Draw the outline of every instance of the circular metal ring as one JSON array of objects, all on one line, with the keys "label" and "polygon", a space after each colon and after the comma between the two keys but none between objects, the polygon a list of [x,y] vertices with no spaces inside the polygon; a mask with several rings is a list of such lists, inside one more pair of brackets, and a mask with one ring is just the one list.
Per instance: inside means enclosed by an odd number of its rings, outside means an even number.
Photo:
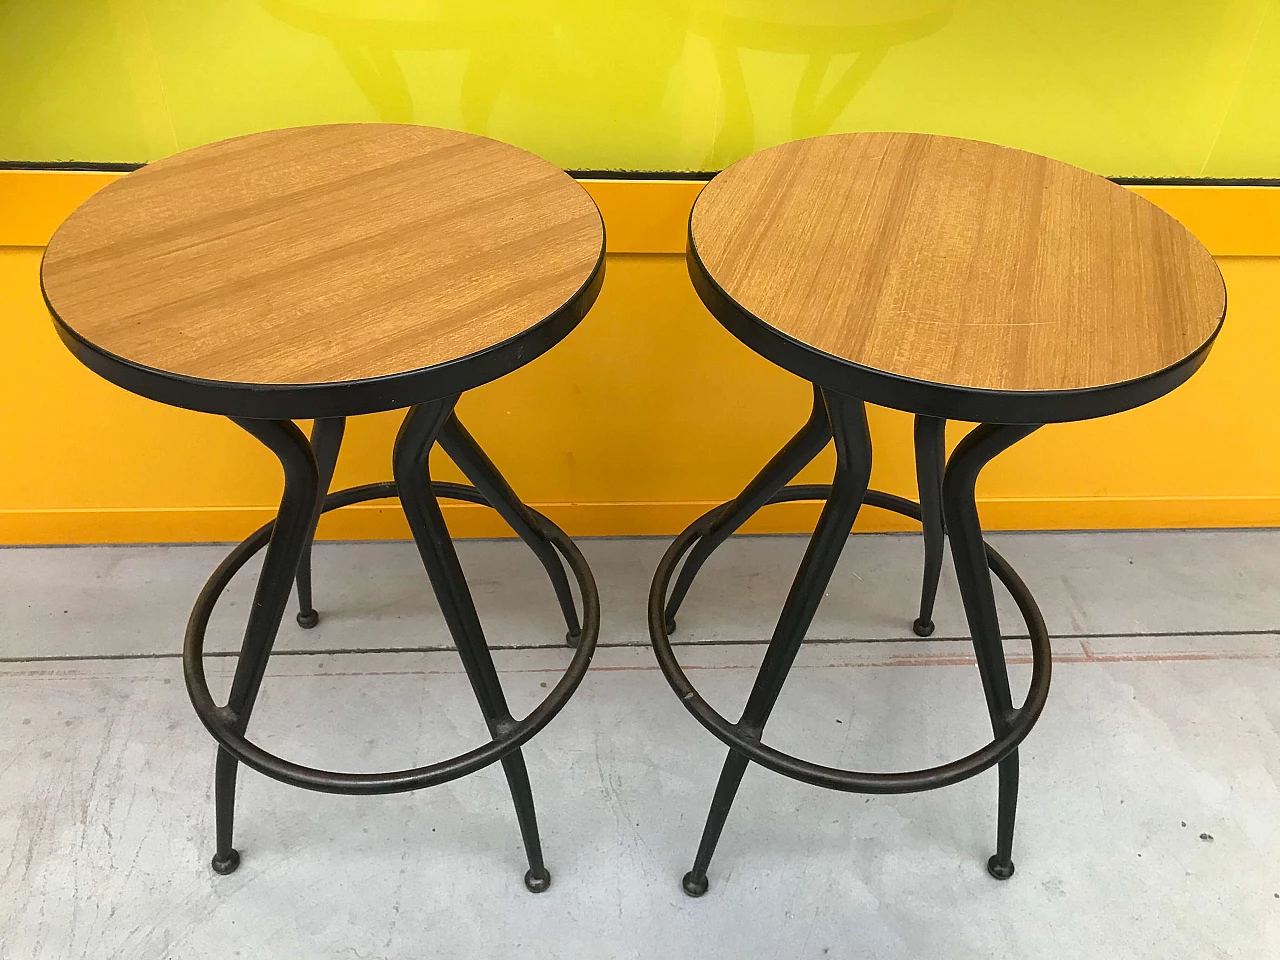
[{"label": "circular metal ring", "polygon": [[[545,699],[522,720],[512,722],[500,737],[458,756],[429,765],[384,773],[354,773],[322,770],[287,761],[254,744],[232,728],[226,709],[216,706],[208,687],[203,664],[204,634],[215,604],[235,574],[269,541],[275,521],[265,524],[233,549],[212,574],[197,599],[187,625],[183,656],[184,674],[191,701],[204,726],[226,751],[248,766],[269,777],[294,786],[327,793],[371,795],[406,792],[444,783],[465,776],[507,756],[533,737],[561,710],[585,675],[596,646],[600,621],[599,597],[594,578],[582,554],[567,535],[542,514],[530,509],[536,527],[559,550],[577,580],[583,607],[581,638],[567,670]],[[370,500],[399,497],[394,481],[358,486],[327,495],[323,512]],[[451,483],[432,482],[437,497],[489,505],[474,487]]]},{"label": "circular metal ring", "polygon": [[[1051,668],[1051,647],[1043,618],[1028,588],[1008,563],[990,545],[985,545],[989,567],[1008,589],[1028,626],[1033,654],[1033,671],[1028,693],[1022,707],[1013,712],[1005,731],[985,746],[956,761],[925,769],[890,773],[849,771],[795,758],[741,732],[738,724],[730,723],[705,701],[688,679],[674,655],[665,623],[666,596],[671,578],[682,557],[698,539],[706,533],[723,506],[715,507],[698,519],[675,539],[660,562],[650,590],[648,613],[651,642],[662,671],[683,704],[702,725],[732,749],[776,773],[820,787],[855,793],[890,794],[918,792],[947,786],[970,778],[994,765],[1014,751],[1034,726],[1047,700]],[[920,521],[921,515],[918,503],[878,491],[868,491],[863,504],[889,510]],[[827,500],[830,485],[797,485],[786,487],[769,500],[770,504],[806,500]]]}]

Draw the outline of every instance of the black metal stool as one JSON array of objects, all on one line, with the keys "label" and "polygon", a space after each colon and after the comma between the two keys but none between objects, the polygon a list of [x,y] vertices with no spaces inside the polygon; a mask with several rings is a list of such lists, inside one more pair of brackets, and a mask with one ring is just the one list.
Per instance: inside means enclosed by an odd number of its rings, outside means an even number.
[{"label": "black metal stool", "polygon": [[[746,346],[814,384],[814,406],[808,422],[736,499],[705,514],[676,538],[658,566],[649,597],[649,630],[659,664],[686,709],[730,748],[684,891],[698,897],[708,888],[707,869],[749,760],[817,787],[872,794],[917,792],[953,784],[999,765],[998,841],[987,871],[999,880],[1011,877],[1019,747],[1047,702],[1051,665],[1049,637],[1033,596],[1012,568],[983,541],[975,499],[977,477],[987,462],[1044,424],[1105,416],[1149,402],[1184,382],[1207,357],[1226,310],[1221,276],[1207,251],[1177,222],[1144,199],[1083,170],[1027,153],[978,142],[912,134],[853,134],[798,141],[758,153],[728,168],[705,187],[691,214],[687,260],[694,287],[712,314]],[[763,743],[763,730],[863,503],[923,520],[926,543],[925,583],[916,633],[929,635],[945,523],[995,738],[964,758],[932,768],[899,773],[868,773],[831,768],[787,755]],[[668,633],[697,571],[712,551],[762,505],[814,498],[826,501],[739,721],[724,719],[695,690],[674,656]],[[868,488],[872,453],[863,400],[913,413],[921,505]],[[1022,707],[1013,707],[990,572],[1007,587],[1027,624],[1033,653],[1032,679]],[[831,485],[785,486],[834,436],[837,464]],[[942,471],[943,431],[947,419],[980,423],[961,441]]]},{"label": "black metal stool", "polygon": [[[339,794],[390,794],[441,784],[501,760],[512,793],[529,863],[525,884],[534,893],[548,888],[529,779],[520,750],[564,706],[587,670],[599,632],[599,599],[590,569],[572,541],[548,519],[522,503],[453,412],[460,394],[530,362],[569,334],[593,303],[603,282],[603,226],[590,196],[565,173],[528,153],[482,137],[424,127],[367,124],[300,128],[246,136],[198,148],[150,165],[105,188],[76,211],[53,236],[42,267],[43,290],[63,341],[86,366],[129,391],[172,405],[228,416],[271,450],[284,468],[284,490],[277,517],[231,551],[200,592],[188,624],[182,661],[195,712],[219,744],[216,772],[217,848],[212,867],[221,874],[235,870],[241,860],[232,842],[238,763],[293,786]],[[311,544],[321,512],[386,496],[398,497],[492,739],[450,760],[382,774],[318,770],[280,758],[247,740],[246,731],[295,577],[303,628],[317,624],[309,573]],[[521,720],[513,718],[441,511],[439,496],[492,506],[535,552],[551,579],[576,651],[564,675],[538,707]],[[236,572],[265,545],[266,552],[228,701],[217,706],[206,683],[202,656],[205,630],[216,602]],[[347,416],[411,406],[396,437],[392,481],[328,493]],[[475,486],[431,481],[428,454],[438,441]],[[310,441],[291,420],[314,419]],[[565,565],[582,598],[579,617]]]}]

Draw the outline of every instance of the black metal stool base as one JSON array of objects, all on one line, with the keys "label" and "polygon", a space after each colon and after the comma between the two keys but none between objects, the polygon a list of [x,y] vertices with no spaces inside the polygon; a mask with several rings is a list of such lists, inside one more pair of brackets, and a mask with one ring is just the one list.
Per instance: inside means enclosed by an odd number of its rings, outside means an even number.
[{"label": "black metal stool base", "polygon": [[[270,541],[275,521],[264,525],[234,548],[205,584],[190,615],[183,657],[184,671],[192,703],[205,727],[232,757],[266,776],[290,785],[320,792],[349,795],[374,795],[414,791],[457,779],[502,759],[528,741],[561,710],[581,681],[593,655],[599,628],[599,596],[587,563],[570,538],[541,514],[530,510],[543,531],[563,554],[578,583],[584,602],[583,630],[570,665],[544,701],[521,721],[515,722],[491,742],[461,755],[423,767],[383,773],[352,773],[323,770],[281,759],[253,743],[236,731],[209,691],[203,665],[204,633],[217,601],[239,569]],[[358,486],[327,495],[324,512],[367,501],[398,496],[394,481]],[[453,483],[433,482],[435,496],[486,505],[484,497],[473,487]]]},{"label": "black metal stool base", "polygon": [[682,880],[682,887],[685,893],[690,897],[697,898],[703,896],[709,888],[709,880],[705,873],[697,874],[691,870],[685,874]]},{"label": "black metal stool base", "polygon": [[551,882],[551,877],[549,871],[544,867],[540,872],[536,873],[531,869],[526,872],[524,879],[525,886],[531,893],[542,893],[549,889]]},{"label": "black metal stool base", "polygon": [[992,855],[987,862],[987,872],[994,878],[1000,880],[1006,880],[1012,877],[1015,871],[1014,865],[1011,860],[1002,862],[997,855]]},{"label": "black metal stool base", "polygon": [[[738,784],[728,772],[736,755],[742,759],[733,769],[739,781],[748,759],[784,776],[827,789],[870,794],[899,794],[936,789],[968,779],[1015,755],[1018,746],[1031,731],[1047,700],[1051,667],[1051,651],[1047,630],[1032,594],[1008,563],[991,546],[984,544],[986,564],[1011,594],[1028,627],[1033,653],[1033,671],[1028,693],[1022,707],[1012,711],[996,737],[984,747],[956,761],[931,768],[899,773],[870,773],[827,767],[785,754],[760,742],[760,731],[742,722],[732,723],[715,711],[695,690],[675,658],[668,634],[668,587],[682,558],[713,524],[723,508],[717,507],[702,516],[676,538],[659,564],[649,596],[649,625],[652,643],[663,673],[683,704],[701,724],[731,749],[725,775],[730,777],[728,797],[713,800],[713,818],[718,805],[723,818]],[[920,504],[879,491],[867,490],[862,503],[921,520]],[[769,499],[769,504],[806,500],[823,500],[831,496],[830,485],[798,485],[786,487]],[[683,892],[695,898],[704,895],[709,884],[705,869],[694,868],[682,877]],[[1012,860],[995,855],[987,863],[988,872],[996,879],[1008,879],[1014,872]]]},{"label": "black metal stool base", "polygon": [[320,618],[318,611],[314,609],[303,611],[299,611],[296,615],[296,621],[299,627],[306,629],[312,629],[318,625]]},{"label": "black metal stool base", "polygon": [[235,871],[240,866],[240,854],[233,847],[225,857],[216,855],[212,858],[211,866],[215,873],[222,875],[227,875]]},{"label": "black metal stool base", "polygon": [[[285,489],[277,517],[235,547],[212,574],[197,599],[188,622],[183,653],[184,678],[195,712],[219,745],[215,777],[217,848],[211,867],[221,875],[236,870],[241,857],[232,844],[237,770],[241,762],[269,777],[297,787],[335,794],[372,795],[412,791],[456,779],[500,761],[510,788],[529,866],[524,882],[532,893],[548,889],[551,877],[544,864],[529,778],[520,747],[551,721],[581,682],[595,649],[599,628],[599,599],[594,579],[579,549],[552,521],[521,503],[452,415],[455,396],[413,407],[402,424],[393,459],[395,482],[369,484],[323,496],[342,431],[342,420],[318,420],[311,444],[291,421],[235,420],[279,457],[285,474]],[[321,513],[360,502],[398,497],[490,734],[490,741],[461,755],[425,766],[383,773],[352,773],[319,769],[284,760],[246,739],[245,733],[295,577],[300,591],[299,625],[314,626],[319,619],[311,602],[310,575],[299,572]],[[570,629],[579,639],[569,666],[542,703],[521,720],[513,719],[438,502],[441,497],[490,506],[517,521],[513,525],[549,570]],[[216,706],[208,687],[203,662],[205,632],[215,605],[235,574],[263,547],[267,548],[227,706]],[[477,487],[430,481],[428,455],[444,430],[466,464],[483,479]],[[560,559],[577,581],[582,607],[580,622]],[[328,451],[319,464],[315,448]]]}]

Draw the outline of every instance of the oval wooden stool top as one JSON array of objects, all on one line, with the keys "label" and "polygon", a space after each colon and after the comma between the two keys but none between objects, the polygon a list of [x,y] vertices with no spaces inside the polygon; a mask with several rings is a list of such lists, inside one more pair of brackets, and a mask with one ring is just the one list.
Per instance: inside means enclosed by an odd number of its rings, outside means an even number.
[{"label": "oval wooden stool top", "polygon": [[921,134],[870,133],[818,137],[766,149],[727,168],[703,189],[690,216],[688,260],[695,287],[717,318],[747,345],[810,381],[877,403],[931,416],[1001,423],[1036,423],[1081,419],[1113,413],[1149,401],[1184,381],[1204,360],[1225,314],[1226,294],[1221,275],[1207,250],[1182,225],[1148,201],[1100,176],[1038,155],[982,142]]},{"label": "oval wooden stool top", "polygon": [[543,353],[572,329],[593,303],[603,278],[604,230],[598,210],[584,189],[560,169],[522,150],[484,137],[414,125],[341,124],[268,131],[198,147],[141,168],[92,196],[61,225],[48,245],[41,269],[42,288],[64,341],[85,364],[122,387],[163,402],[232,416],[281,418],[347,415],[403,406],[459,392],[502,375]]}]

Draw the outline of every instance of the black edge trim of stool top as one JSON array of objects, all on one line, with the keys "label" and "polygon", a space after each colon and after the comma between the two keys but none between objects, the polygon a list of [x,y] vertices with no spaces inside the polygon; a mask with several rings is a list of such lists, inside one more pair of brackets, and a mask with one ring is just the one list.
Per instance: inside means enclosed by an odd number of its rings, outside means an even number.
[{"label": "black edge trim of stool top", "polygon": [[1103,386],[1068,390],[1040,391],[995,390],[929,382],[867,367],[826,353],[783,332],[741,306],[716,282],[698,256],[693,236],[691,210],[686,251],[687,266],[694,287],[704,305],[727,330],[749,348],[787,370],[814,383],[878,405],[932,417],[995,424],[1039,424],[1079,421],[1107,416],[1148,403],[1180,386],[1202,365],[1222,327],[1226,312],[1225,282],[1223,313],[1209,338],[1186,357],[1169,366],[1139,378]]},{"label": "black edge trim of stool top", "polygon": [[368,379],[304,384],[260,384],[209,380],[162,371],[112,354],[82,337],[57,314],[44,289],[42,260],[40,276],[41,292],[60,338],[73,355],[94,373],[132,393],[173,406],[232,417],[255,419],[301,419],[351,416],[406,407],[460,393],[499,378],[536,359],[567,336],[593,307],[603,285],[605,269],[605,242],[603,218],[596,207],[601,223],[601,243],[597,262],[584,284],[559,308],[544,319],[508,339],[471,354],[417,370]]}]

